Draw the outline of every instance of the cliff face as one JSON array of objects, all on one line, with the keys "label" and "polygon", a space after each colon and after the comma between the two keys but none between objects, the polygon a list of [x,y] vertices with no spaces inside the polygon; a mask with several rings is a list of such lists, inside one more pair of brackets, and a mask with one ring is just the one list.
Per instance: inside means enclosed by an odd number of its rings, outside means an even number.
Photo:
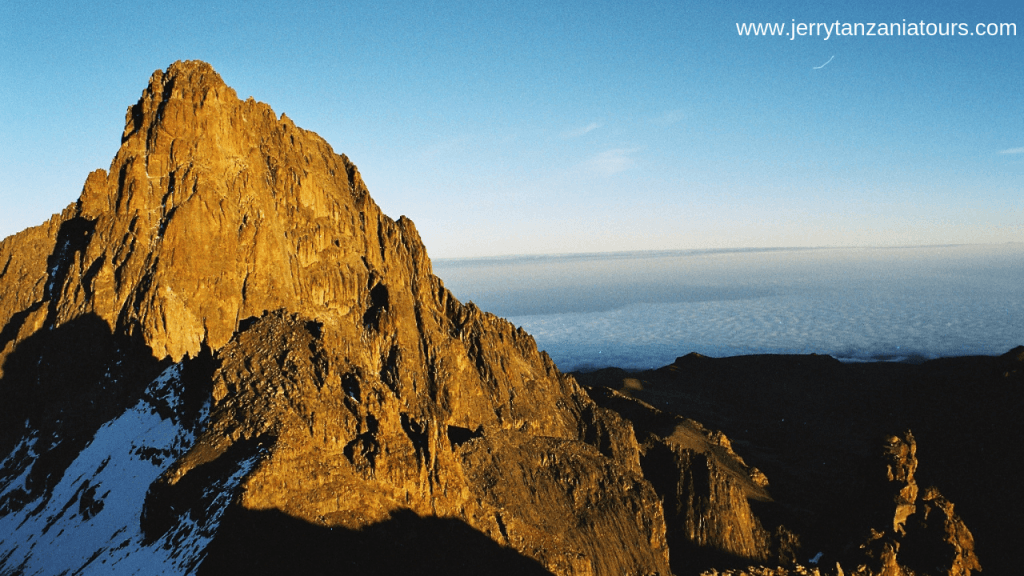
[{"label": "cliff face", "polygon": [[[205,62],[180,62],[154,74],[138,103],[128,109],[121,147],[109,168],[88,175],[80,200],[46,223],[0,242],[0,390],[10,401],[0,406],[0,452],[7,455],[0,476],[0,562],[6,572],[47,573],[90,566],[136,566],[142,557],[162,570],[191,572],[209,555],[211,566],[271,565],[274,558],[252,551],[255,524],[272,531],[284,525],[356,535],[401,533],[415,540],[437,519],[469,541],[488,540],[466,562],[492,556],[494,546],[526,561],[505,566],[564,574],[669,574],[662,502],[639,466],[639,449],[629,422],[594,404],[572,378],[562,375],[522,329],[454,299],[434,274],[412,221],[388,219],[371,200],[355,166],[321,139],[256,101],[242,101]],[[354,535],[353,553],[374,547]],[[130,487],[114,471],[134,470]],[[75,551],[55,559],[53,547]],[[119,441],[113,430],[136,430]]]},{"label": "cliff face", "polygon": [[673,567],[677,572],[690,573],[708,566],[726,566],[737,563],[771,563],[789,559],[794,551],[778,539],[789,534],[779,526],[774,534],[765,528],[751,509],[751,502],[771,502],[767,478],[757,469],[749,466],[733,450],[729,439],[720,432],[709,430],[697,422],[661,411],[646,403],[607,388],[595,388],[589,392],[598,404],[623,416],[633,425],[640,444],[641,468],[663,499],[668,541],[673,552]]}]

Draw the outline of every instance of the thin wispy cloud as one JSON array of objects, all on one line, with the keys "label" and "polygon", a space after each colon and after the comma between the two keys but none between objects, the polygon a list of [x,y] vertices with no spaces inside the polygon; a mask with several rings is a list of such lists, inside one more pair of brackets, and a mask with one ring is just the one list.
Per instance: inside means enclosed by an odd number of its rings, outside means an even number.
[{"label": "thin wispy cloud", "polygon": [[683,110],[679,109],[676,109],[665,112],[662,116],[658,117],[657,122],[662,124],[669,125],[674,124],[684,119],[686,116]]},{"label": "thin wispy cloud", "polygon": [[1014,148],[1003,150],[998,153],[1002,154],[1024,154],[1024,147],[1017,147],[1019,148]]},{"label": "thin wispy cloud", "polygon": [[819,70],[823,68],[829,64],[834,58],[834,54],[830,59],[823,64],[822,65],[813,67],[814,70]]},{"label": "thin wispy cloud", "polygon": [[583,127],[561,133],[562,139],[568,139],[577,138],[602,127],[601,123],[593,122]]},{"label": "thin wispy cloud", "polygon": [[602,175],[611,175],[625,171],[635,166],[636,162],[632,155],[638,150],[634,149],[617,148],[598,153],[583,163],[583,167],[590,172]]}]

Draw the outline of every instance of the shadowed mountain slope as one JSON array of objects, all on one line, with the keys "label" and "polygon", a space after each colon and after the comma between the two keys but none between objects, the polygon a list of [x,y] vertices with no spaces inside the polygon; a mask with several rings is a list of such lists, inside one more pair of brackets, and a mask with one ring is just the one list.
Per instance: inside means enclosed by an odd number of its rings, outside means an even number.
[{"label": "shadowed mountain slope", "polygon": [[[973,552],[960,557],[968,565],[975,549],[986,573],[1013,573],[1018,533],[1008,528],[1021,513],[1020,500],[1009,493],[1024,470],[1020,448],[1024,433],[1018,414],[1024,409],[1024,348],[1019,347],[999,357],[946,358],[915,364],[886,362],[842,363],[828,356],[805,355],[713,358],[691,353],[658,370],[629,372],[612,368],[576,375],[601,405],[608,405],[607,397],[623,398],[687,416],[728,434],[734,448],[769,478],[773,507],[755,507],[764,521],[782,523],[801,536],[806,559],[822,551],[827,559],[862,562],[860,546],[871,527],[882,530],[880,518],[894,519],[888,480],[877,475],[891,468],[888,440],[911,429],[914,449],[900,458],[914,461],[913,481],[919,502],[907,525],[920,531],[908,539],[917,552],[904,550],[910,564],[930,566],[924,573],[967,573],[963,571],[935,572],[933,566],[944,565],[952,570],[955,546],[964,546]],[[961,518],[974,537],[963,536],[952,517]],[[939,538],[947,523],[950,535]]]}]

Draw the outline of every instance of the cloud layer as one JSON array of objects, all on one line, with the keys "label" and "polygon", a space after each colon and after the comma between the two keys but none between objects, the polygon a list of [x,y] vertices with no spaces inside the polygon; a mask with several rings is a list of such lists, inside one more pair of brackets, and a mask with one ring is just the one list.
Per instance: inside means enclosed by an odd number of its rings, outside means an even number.
[{"label": "cloud layer", "polygon": [[522,326],[564,371],[582,367],[652,368],[669,364],[678,356],[694,351],[711,356],[764,353],[820,353],[848,360],[888,359],[975,354],[1001,354],[1024,341],[1024,244],[896,249],[835,249],[601,254],[492,260],[438,261],[433,269],[457,295]]}]

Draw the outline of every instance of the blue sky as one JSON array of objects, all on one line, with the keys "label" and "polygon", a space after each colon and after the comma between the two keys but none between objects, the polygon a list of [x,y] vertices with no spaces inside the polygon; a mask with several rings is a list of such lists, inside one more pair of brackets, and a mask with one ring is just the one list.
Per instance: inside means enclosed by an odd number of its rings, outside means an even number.
[{"label": "blue sky", "polygon": [[[376,201],[392,218],[404,214],[415,220],[432,257],[736,247],[877,246],[1023,241],[1024,233],[1024,2],[728,2],[726,7],[687,2],[344,2],[329,6],[295,6],[277,2],[67,2],[57,6],[6,0],[0,17],[0,237],[39,223],[77,198],[88,171],[108,167],[119,143],[125,109],[137,100],[152,71],[179,59],[206,59],[243,98],[251,95],[319,134],[358,165]],[[1017,36],[741,37],[737,22],[904,22],[1017,24]]]}]

